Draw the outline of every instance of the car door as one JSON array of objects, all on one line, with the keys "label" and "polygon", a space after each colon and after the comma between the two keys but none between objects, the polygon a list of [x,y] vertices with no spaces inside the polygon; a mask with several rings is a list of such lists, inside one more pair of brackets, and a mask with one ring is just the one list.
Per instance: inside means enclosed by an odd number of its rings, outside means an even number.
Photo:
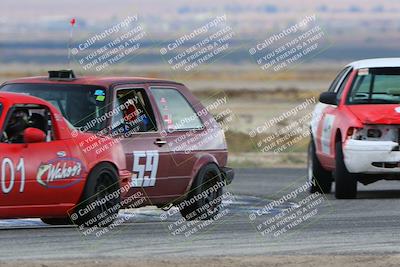
[{"label": "car door", "polygon": [[[83,180],[84,172],[84,163],[70,156],[68,141],[60,140],[55,136],[52,125],[56,122],[49,111],[47,107],[32,105],[33,106],[25,105],[22,107],[16,106],[8,112],[12,113],[21,108],[29,112],[29,127],[41,130],[45,133],[47,139],[40,142],[30,143],[26,143],[23,141],[19,143],[5,142],[0,143],[2,153],[0,158],[1,192],[1,197],[0,201],[3,212],[6,207],[21,207],[25,208],[23,212],[18,214],[33,215],[40,214],[41,208],[64,204],[70,204],[77,194],[74,188],[70,187]],[[4,129],[7,129],[8,121],[6,121]],[[49,209],[48,214],[50,216],[53,210]],[[37,117],[35,123],[33,117]],[[38,117],[42,119],[40,123]]]},{"label": "car door", "polygon": [[167,200],[176,195],[175,185],[169,179],[171,160],[169,152],[169,148],[160,128],[159,116],[154,108],[153,101],[150,95],[146,84],[127,84],[117,86],[113,88],[113,116],[110,124],[112,135],[119,138],[123,146],[127,162],[127,168],[132,171],[131,193],[141,191],[149,198],[152,204],[163,203]]},{"label": "car door", "polygon": [[26,194],[31,199],[23,201],[27,205],[42,205],[46,206],[57,205],[71,205],[75,204],[80,195],[86,173],[85,163],[78,158],[71,155],[68,143],[70,141],[60,140],[53,140],[44,142],[27,144],[23,149],[22,154],[25,160],[25,168],[27,175]]}]

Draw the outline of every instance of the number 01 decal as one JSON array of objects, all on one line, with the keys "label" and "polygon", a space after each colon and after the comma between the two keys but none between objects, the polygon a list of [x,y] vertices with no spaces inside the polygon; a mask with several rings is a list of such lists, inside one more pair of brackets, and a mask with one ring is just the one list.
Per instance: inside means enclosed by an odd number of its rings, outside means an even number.
[{"label": "number 01 decal", "polygon": [[159,155],[158,151],[134,151],[133,154],[133,170],[134,174],[132,176],[132,182],[131,187],[150,187],[155,186],[159,160]]},{"label": "number 01 decal", "polygon": [[[25,169],[24,162],[23,158],[20,158],[19,162],[15,168],[12,160],[8,158],[3,158],[1,164],[1,171],[0,175],[1,185],[1,189],[2,193],[7,194],[11,192],[13,190],[15,182],[16,175],[19,171],[21,180],[20,183],[19,191],[21,194],[24,190],[25,182]],[[9,174],[7,177],[7,173]]]}]

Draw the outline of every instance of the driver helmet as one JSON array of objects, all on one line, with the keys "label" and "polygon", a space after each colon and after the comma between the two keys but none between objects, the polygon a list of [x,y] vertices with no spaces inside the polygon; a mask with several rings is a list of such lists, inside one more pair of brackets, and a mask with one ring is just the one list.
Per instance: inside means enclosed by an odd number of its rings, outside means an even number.
[{"label": "driver helmet", "polygon": [[6,130],[8,137],[12,137],[20,133],[24,130],[25,130],[29,123],[29,114],[28,110],[24,109],[21,109],[14,111],[11,116],[8,126]]}]

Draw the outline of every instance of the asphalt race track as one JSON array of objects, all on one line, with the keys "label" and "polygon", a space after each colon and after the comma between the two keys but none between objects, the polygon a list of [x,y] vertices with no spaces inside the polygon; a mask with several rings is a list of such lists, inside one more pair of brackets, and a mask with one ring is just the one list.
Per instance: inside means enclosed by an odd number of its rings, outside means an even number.
[{"label": "asphalt race track", "polygon": [[[383,181],[364,187],[359,184],[359,197],[355,200],[336,200],[333,195],[329,195],[318,206],[318,213],[308,219],[304,222],[275,237],[262,235],[251,220],[250,215],[255,213],[272,201],[305,183],[305,169],[239,169],[233,184],[226,190],[235,198],[227,207],[228,212],[225,216],[204,227],[199,231],[188,236],[172,234],[170,225],[179,220],[180,216],[175,214],[167,218],[161,218],[162,211],[152,207],[148,207],[133,211],[134,215],[124,224],[101,236],[84,236],[76,227],[66,226],[48,226],[35,219],[21,220],[0,220],[0,261],[20,259],[24,260],[43,259],[51,260],[79,258],[83,259],[138,258],[142,259],[174,257],[180,258],[189,257],[211,257],[220,255],[231,256],[274,255],[319,255],[354,254],[358,255],[369,254],[378,255],[400,253],[400,181]],[[270,213],[274,214],[297,205],[296,201],[288,201],[275,207]],[[256,220],[264,220],[261,214]]]}]

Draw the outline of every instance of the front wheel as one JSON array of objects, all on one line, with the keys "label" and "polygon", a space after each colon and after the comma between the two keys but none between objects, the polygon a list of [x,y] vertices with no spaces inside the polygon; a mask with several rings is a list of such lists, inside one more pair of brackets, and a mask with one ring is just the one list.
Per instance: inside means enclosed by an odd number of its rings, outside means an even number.
[{"label": "front wheel", "polygon": [[81,214],[75,222],[78,226],[90,227],[94,226],[105,227],[111,224],[115,220],[118,215],[118,212],[120,208],[120,202],[119,181],[117,172],[114,167],[107,163],[103,163],[93,168],[88,177],[83,194],[81,198],[81,202],[75,209],[75,214]]},{"label": "front wheel", "polygon": [[357,194],[357,181],[353,175],[348,171],[346,165],[345,167],[342,145],[341,141],[337,141],[335,146],[336,150],[336,158],[335,181],[335,197],[338,199],[352,199],[356,198]]}]

